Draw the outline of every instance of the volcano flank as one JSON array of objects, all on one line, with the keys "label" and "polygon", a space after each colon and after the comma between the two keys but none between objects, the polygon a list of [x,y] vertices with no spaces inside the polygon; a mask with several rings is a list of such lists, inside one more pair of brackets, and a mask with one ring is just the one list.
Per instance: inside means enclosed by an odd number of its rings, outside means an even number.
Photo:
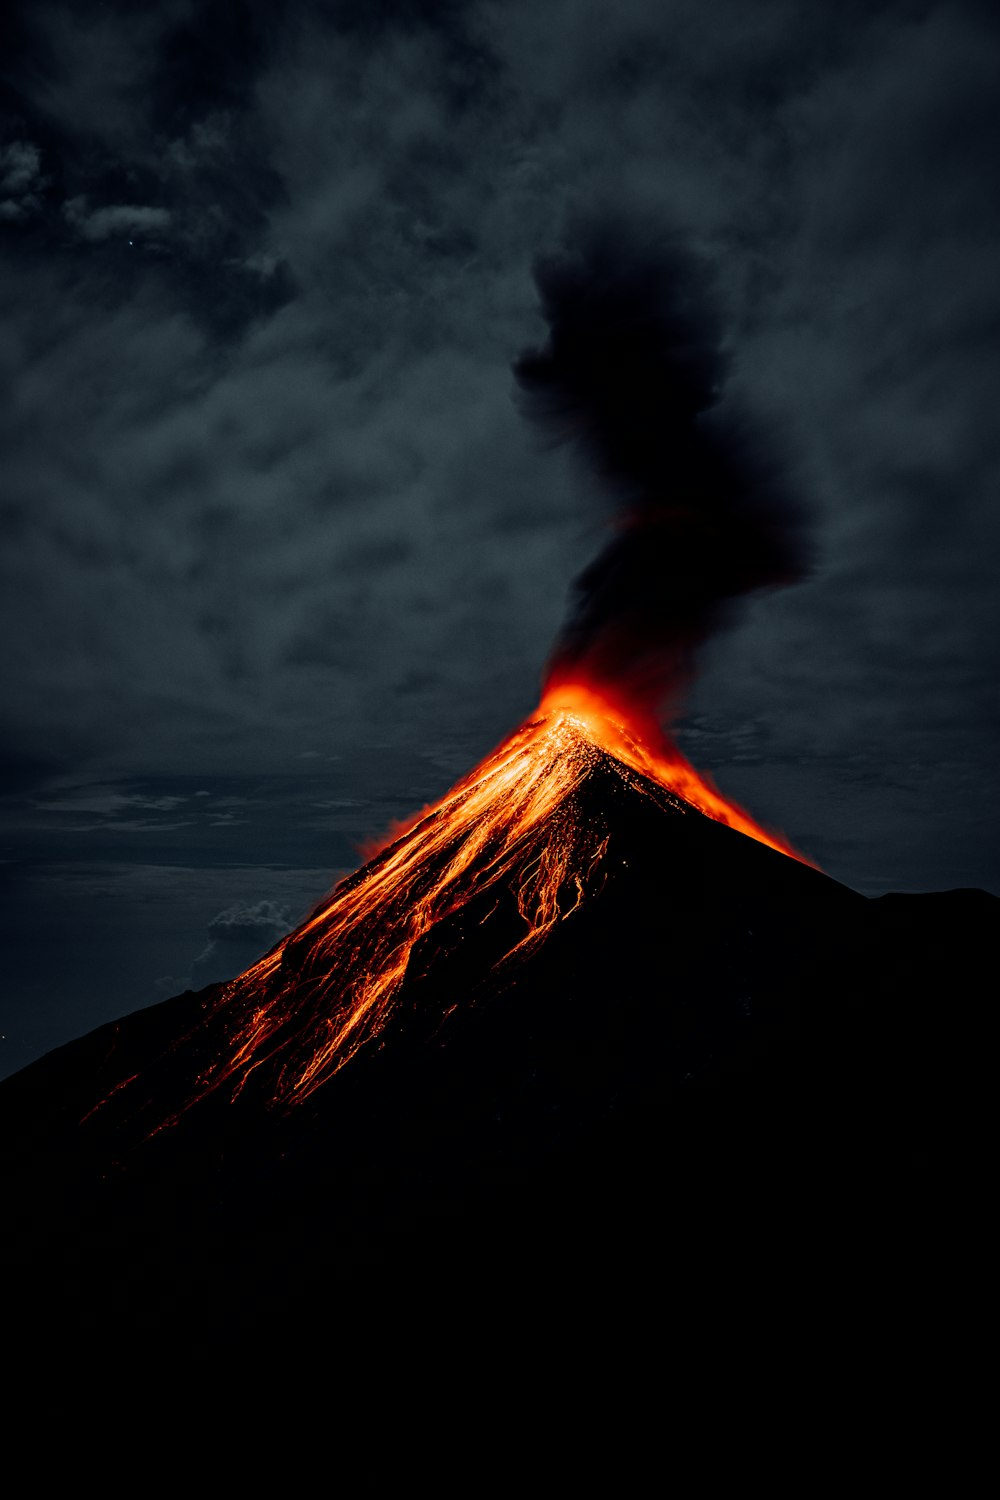
[{"label": "volcano flank", "polygon": [[550,337],[513,367],[528,416],[587,461],[617,512],[612,541],[576,581],[570,613],[549,657],[540,709],[434,806],[417,815],[262,958],[230,982],[173,998],[61,1047],[0,1086],[7,1188],[20,1285],[66,1277],[67,1245],[84,1300],[124,1311],[178,1287],[216,1327],[224,1308],[240,1323],[303,1288],[298,1324],[311,1330],[320,1307],[337,1325],[389,1285],[423,1287],[446,1272],[453,1307],[459,1285],[509,1284],[518,1264],[530,1283],[582,1287],[571,1311],[667,1298],[665,1330],[721,1287],[767,1287],[797,1325],[802,1304],[882,1318],[890,1279],[900,1328],[941,1270],[965,1285],[985,1159],[983,1015],[976,990],[992,959],[1000,901],[977,890],[869,900],[827,877],[711,787],[665,737],[703,645],[748,594],[801,580],[808,567],[798,503],[725,395],[724,340],[706,308],[703,269],[675,237],[631,238],[617,223],[581,231],[535,273]]},{"label": "volcano flank", "polygon": [[[100,1259],[110,1248],[193,1272],[224,1245],[227,1270],[334,1262],[403,1236],[412,1244],[455,1232],[564,1237],[649,1250],[661,1214],[727,1235],[743,1217],[787,1224],[837,1212],[842,1226],[881,1220],[940,1173],[970,1101],[952,1092],[973,973],[993,935],[999,903],[979,891],[868,901],[776,846],[723,821],[741,820],[679,758],[671,767],[585,698],[551,704],[318,906],[299,928],[238,979],[143,1010],[53,1052],[0,1087],[9,1187],[35,1250],[70,1231]],[[693,796],[704,787],[704,811],[673,789],[671,775]],[[948,1193],[962,1177],[948,1164]]]}]

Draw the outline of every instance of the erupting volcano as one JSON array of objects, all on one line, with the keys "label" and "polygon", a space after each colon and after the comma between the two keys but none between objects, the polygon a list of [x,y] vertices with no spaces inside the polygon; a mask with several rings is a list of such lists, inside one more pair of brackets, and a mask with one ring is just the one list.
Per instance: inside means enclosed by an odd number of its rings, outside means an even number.
[{"label": "erupting volcano", "polygon": [[536,270],[549,339],[514,365],[524,410],[550,438],[573,445],[616,506],[611,542],[577,581],[570,615],[549,657],[539,709],[437,803],[417,814],[266,955],[231,982],[179,997],[94,1032],[23,1071],[0,1089],[11,1141],[10,1181],[98,1237],[143,1223],[159,1257],[220,1231],[259,1248],[255,1267],[343,1252],[345,1242],[469,1214],[472,1199],[511,1231],[570,1223],[593,1238],[595,1216],[633,1226],[663,1185],[707,1222],[720,1202],[790,1200],[808,1179],[823,1194],[850,1169],[872,1183],[900,1151],[894,1131],[940,1057],[935,1005],[957,951],[970,966],[995,920],[995,902],[974,892],[916,907],[899,897],[872,903],[828,878],[723,796],[685,760],[669,734],[701,645],[743,595],[799,580],[806,570],[799,515],[775,469],[728,400],[720,334],[706,307],[704,269],[668,235],[637,239],[591,225]]},{"label": "erupting volcano", "polygon": [[[678,705],[700,642],[718,625],[733,598],[801,576],[803,564],[795,508],[738,417],[720,406],[727,377],[720,334],[705,299],[705,268],[671,236],[628,237],[593,222],[580,227],[536,273],[550,340],[519,358],[514,369],[526,413],[549,437],[580,449],[617,509],[611,544],[578,580],[571,614],[552,651],[539,711],[252,968],[221,990],[203,1025],[215,1038],[213,1055],[200,1057],[183,1110],[219,1089],[232,1099],[253,1079],[275,1105],[290,1106],[305,1100],[386,1029],[416,954],[454,941],[448,926],[487,900],[491,915],[512,900],[518,914],[490,959],[490,973],[511,972],[558,924],[584,909],[611,872],[610,829],[604,811],[581,807],[582,789],[598,775],[654,805],[700,812],[794,858],[791,848],[727,801],[689,765],[661,726]],[[144,1087],[140,1076],[115,1087],[129,1097]],[[172,1111],[155,1129],[177,1122]]]},{"label": "erupting volcano", "polygon": [[695,810],[792,856],[792,849],[715,791],[664,737],[655,751],[632,734],[620,715],[588,688],[565,686],[551,690],[535,715],[358,873],[346,881],[293,932],[241,976],[221,988],[205,1023],[226,1035],[215,1061],[202,1069],[187,1104],[224,1085],[235,1098],[253,1072],[264,1067],[273,1103],[294,1104],[306,1098],[385,1029],[417,945],[466,909],[490,900],[490,913],[513,895],[521,923],[512,925],[507,946],[491,965],[495,973],[531,952],[557,923],[580,911],[609,875],[611,829],[606,818],[581,800],[581,790],[598,776],[661,807],[680,813]]}]

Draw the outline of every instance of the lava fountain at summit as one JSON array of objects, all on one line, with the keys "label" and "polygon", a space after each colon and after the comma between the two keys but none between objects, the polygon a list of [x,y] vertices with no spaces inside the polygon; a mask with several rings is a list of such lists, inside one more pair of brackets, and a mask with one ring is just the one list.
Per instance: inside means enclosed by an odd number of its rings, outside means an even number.
[{"label": "lava fountain at summit", "polygon": [[563,685],[545,696],[538,711],[437,803],[416,816],[408,828],[353,876],[348,878],[292,933],[220,991],[214,1013],[224,1020],[228,1043],[217,1060],[200,1074],[195,1097],[228,1085],[235,1098],[258,1068],[265,1064],[273,1102],[288,1106],[306,1099],[383,1031],[393,1012],[417,943],[474,901],[516,893],[517,929],[493,966],[500,970],[530,953],[556,924],[576,913],[607,879],[608,828],[581,815],[573,795],[598,766],[608,769],[628,787],[679,812],[694,810],[798,859],[784,839],[766,831],[701,777],[664,735],[656,746],[642,740],[618,710],[584,685]]}]

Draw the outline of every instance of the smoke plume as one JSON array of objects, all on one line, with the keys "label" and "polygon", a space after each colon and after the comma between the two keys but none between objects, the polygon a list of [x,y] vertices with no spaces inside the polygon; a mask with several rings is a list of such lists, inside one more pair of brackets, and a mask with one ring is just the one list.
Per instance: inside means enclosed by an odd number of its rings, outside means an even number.
[{"label": "smoke plume", "polygon": [[728,603],[755,590],[795,582],[806,571],[801,520],[774,461],[724,396],[728,370],[721,330],[712,306],[710,270],[673,234],[624,231],[618,222],[591,222],[569,234],[558,253],[537,263],[534,276],[550,331],[544,347],[525,352],[514,365],[524,411],[554,440],[574,445],[615,504],[615,535],[575,582],[572,606],[547,665],[547,687],[584,680],[649,720],[673,712],[692,670],[695,650],[725,619]]}]

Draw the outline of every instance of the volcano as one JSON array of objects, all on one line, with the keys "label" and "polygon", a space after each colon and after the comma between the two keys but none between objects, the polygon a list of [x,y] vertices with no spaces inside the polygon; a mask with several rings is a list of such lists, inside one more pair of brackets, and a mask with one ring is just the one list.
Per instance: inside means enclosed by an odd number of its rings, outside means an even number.
[{"label": "volcano", "polygon": [[282,1322],[280,1297],[292,1297],[296,1326],[335,1337],[395,1290],[404,1303],[464,1312],[512,1285],[537,1322],[561,1296],[573,1323],[659,1313],[661,1338],[675,1341],[678,1321],[747,1291],[798,1324],[803,1307],[883,1321],[892,1301],[899,1331],[934,1280],[965,1284],[986,1162],[980,972],[989,970],[1000,902],[978,891],[868,900],[826,876],[700,778],[660,728],[676,714],[700,648],[748,594],[802,580],[808,565],[795,498],[725,398],[725,341],[704,306],[702,271],[674,238],[646,243],[611,225],[578,233],[535,274],[550,338],[514,365],[528,416],[584,457],[617,511],[612,540],[581,576],[547,666],[540,709],[434,806],[417,815],[273,949],[232,982],[167,1000],[59,1049],[0,1086],[7,1199],[18,1259],[13,1285],[64,1284],[71,1263],[78,1302],[123,1313],[170,1305],[199,1347],[227,1312],[239,1328]]},{"label": "volcano", "polygon": [[[796,1228],[822,1219],[829,1245],[867,1225],[900,1223],[900,1205],[938,1192],[952,1201],[970,1161],[972,978],[994,940],[999,902],[979,891],[868,900],[824,875],[721,798],[667,745],[652,750],[591,693],[561,691],[455,788],[338,887],[296,930],[236,980],[138,1012],[53,1052],[1,1086],[8,1194],[33,1257],[70,1235],[95,1258],[203,1273],[206,1260],[254,1283],[264,1267],[344,1266],[386,1244],[427,1245],[455,1236],[605,1247],[634,1265],[664,1234],[708,1237],[716,1251],[754,1223]],[[961,1168],[951,1156],[960,1135],[965,1143]]]}]

